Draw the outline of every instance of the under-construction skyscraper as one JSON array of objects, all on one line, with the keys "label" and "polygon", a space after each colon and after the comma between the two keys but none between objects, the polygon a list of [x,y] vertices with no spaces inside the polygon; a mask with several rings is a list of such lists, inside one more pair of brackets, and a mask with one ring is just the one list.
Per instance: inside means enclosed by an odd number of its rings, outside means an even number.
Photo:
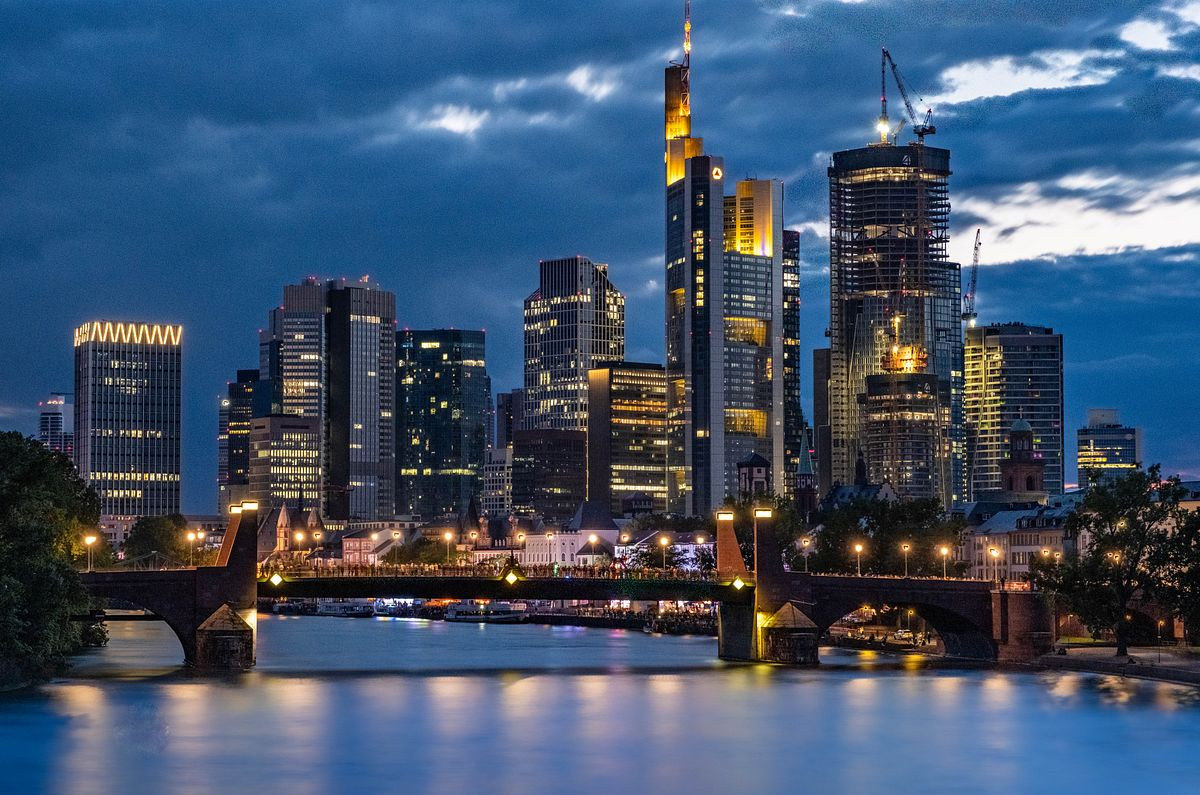
[{"label": "under-construction skyscraper", "polygon": [[830,258],[831,288],[828,399],[829,449],[817,451],[821,460],[828,458],[833,482],[852,483],[858,457],[864,458],[870,481],[891,483],[903,496],[939,498],[946,505],[963,498],[965,483],[962,408],[963,353],[959,265],[948,260],[950,151],[915,142],[900,146],[886,132],[881,143],[835,153],[828,171],[830,190]]}]

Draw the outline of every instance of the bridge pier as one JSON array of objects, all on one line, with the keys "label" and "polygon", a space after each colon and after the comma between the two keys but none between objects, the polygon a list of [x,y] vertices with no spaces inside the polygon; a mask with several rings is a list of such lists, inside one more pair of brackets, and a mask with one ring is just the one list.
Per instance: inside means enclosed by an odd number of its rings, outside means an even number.
[{"label": "bridge pier", "polygon": [[1043,594],[1030,591],[1000,591],[992,591],[992,617],[993,639],[996,649],[996,658],[998,662],[1029,663],[1053,649],[1053,611]]}]

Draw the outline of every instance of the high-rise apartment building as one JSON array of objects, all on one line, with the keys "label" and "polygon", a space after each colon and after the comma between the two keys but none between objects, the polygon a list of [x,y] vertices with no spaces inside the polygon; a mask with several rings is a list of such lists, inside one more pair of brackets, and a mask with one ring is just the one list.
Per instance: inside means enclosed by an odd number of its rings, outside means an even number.
[{"label": "high-rise apartment building", "polygon": [[39,402],[39,415],[38,440],[49,449],[66,455],[73,458],[74,450],[74,410],[71,393],[51,393],[46,400]]},{"label": "high-rise apartment building", "polygon": [[968,455],[971,494],[1002,489],[1000,465],[1006,456],[1009,430],[1017,420],[1023,420],[1031,426],[1033,434],[1033,456],[1044,461],[1044,488],[1051,495],[1062,494],[1064,482],[1063,448],[1063,339],[1052,328],[1013,323],[969,327],[966,332],[965,363],[966,378],[964,404],[968,433]]},{"label": "high-rise apartment building", "polygon": [[227,395],[219,400],[218,418],[218,502],[220,515],[226,515],[229,505],[239,503],[249,498],[250,422],[255,415],[255,394],[259,379],[259,370],[237,370],[236,380],[227,383]]},{"label": "high-rise apartment building", "polygon": [[613,514],[621,515],[623,501],[636,494],[646,495],[652,502],[654,512],[661,513],[666,511],[666,380],[662,365],[625,362],[589,372],[589,422],[587,434],[587,451],[588,499],[592,502],[609,505]]},{"label": "high-rise apartment building", "polygon": [[1142,432],[1140,428],[1129,427],[1122,424],[1117,409],[1088,409],[1086,426],[1077,430],[1077,470],[1078,486],[1087,488],[1093,477],[1100,483],[1109,483],[1141,465],[1144,461]]},{"label": "high-rise apartment building", "polygon": [[486,453],[489,447],[491,414],[491,384],[486,369],[484,332],[456,330],[403,330],[397,332],[397,514],[418,514],[425,517],[466,511],[472,499],[480,496]]},{"label": "high-rise apartment building", "polygon": [[903,496],[937,498],[946,506],[965,497],[964,440],[962,418],[963,357],[959,265],[948,260],[950,151],[916,142],[899,146],[890,141],[835,153],[828,171],[830,190],[830,341],[828,382],[815,385],[827,391],[829,436],[827,449],[818,448],[818,462],[833,483],[853,483],[857,459],[863,455],[871,482],[888,482]]},{"label": "high-rise apartment building", "polygon": [[726,197],[724,159],[704,153],[703,139],[691,136],[690,65],[690,20],[686,19],[683,62],[669,64],[665,73],[666,244],[666,372],[668,396],[668,507],[671,512],[691,514],[706,513],[737,492],[737,462],[756,454],[771,462],[773,491],[785,490],[783,342],[784,294],[782,184],[773,180],[744,180]]},{"label": "high-rise apartment building", "polygon": [[181,405],[181,358],[182,326],[96,321],[81,325],[74,332],[75,370],[75,464],[82,478],[98,492],[102,515],[109,517],[158,516],[180,511]]},{"label": "high-rise apartment building", "polygon": [[625,351],[625,298],[609,281],[607,265],[594,263],[583,256],[539,262],[539,287],[524,301],[524,370],[523,429],[587,430],[588,370],[604,364],[623,360]]},{"label": "high-rise apartment building", "polygon": [[247,498],[259,502],[261,506],[272,507],[284,506],[302,511],[314,507],[319,501],[322,482],[321,473],[321,430],[317,418],[275,414],[252,418],[249,422],[249,462]]},{"label": "high-rise apartment building", "polygon": [[512,488],[513,466],[513,446],[509,444],[504,446],[488,450],[483,472],[483,484],[480,502],[481,509],[487,517],[508,517],[513,511],[513,492]]},{"label": "high-rise apartment building", "polygon": [[344,279],[322,282],[312,276],[299,285],[285,286],[283,304],[271,312],[268,327],[260,335],[260,369],[271,384],[273,412],[316,419],[322,437],[323,514],[334,519],[375,519],[392,517],[395,503],[395,296],[363,278],[355,282]]}]

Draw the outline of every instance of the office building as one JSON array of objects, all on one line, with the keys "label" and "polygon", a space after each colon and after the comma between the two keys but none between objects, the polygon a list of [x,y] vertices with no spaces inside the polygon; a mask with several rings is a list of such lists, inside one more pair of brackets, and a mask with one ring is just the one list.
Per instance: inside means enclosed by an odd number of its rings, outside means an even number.
[{"label": "office building", "polygon": [[705,514],[738,490],[736,463],[756,453],[771,462],[772,490],[782,490],[784,463],[783,302],[784,296],[782,184],[773,180],[745,180],[738,183],[732,195],[726,197],[724,159],[704,153],[703,139],[691,136],[690,57],[690,20],[685,19],[684,58],[666,67],[664,124],[666,176],[666,369],[668,404],[668,509],[674,513]]},{"label": "office building", "polygon": [[228,505],[239,504],[249,497],[250,421],[255,415],[255,393],[259,380],[259,370],[238,370],[236,380],[227,383],[227,394],[219,401],[218,424],[218,501],[220,515],[228,514]]},{"label": "office building", "polygon": [[587,450],[588,500],[598,504],[610,506],[612,514],[621,515],[625,499],[637,494],[644,494],[652,499],[654,512],[661,513],[666,511],[666,382],[664,368],[656,364],[621,363],[589,371],[589,422],[587,434]]},{"label": "office building", "polygon": [[46,400],[39,402],[39,413],[38,440],[49,449],[73,458],[74,450],[74,408],[72,402],[73,396],[69,393],[51,393]]},{"label": "office building", "polygon": [[802,408],[801,385],[801,367],[800,316],[801,302],[799,273],[800,263],[800,233],[795,230],[784,230],[782,254],[782,319],[783,415],[783,455],[784,477],[779,493],[790,496],[795,494],[803,456],[807,455],[807,426]]},{"label": "office building", "polygon": [[539,266],[539,287],[524,301],[524,387],[522,427],[528,429],[587,430],[588,370],[625,359],[625,297],[609,282],[607,265],[594,263],[585,257],[575,257],[540,261]]},{"label": "office building", "polygon": [[97,321],[81,325],[74,332],[75,372],[75,462],[80,475],[100,496],[102,515],[112,517],[158,516],[180,512],[180,443],[182,326],[175,325]]},{"label": "office building", "polygon": [[546,522],[559,522],[568,520],[586,498],[587,482],[587,435],[585,431],[552,429],[514,431],[512,475],[512,493],[513,509],[516,514],[541,516]]},{"label": "office building", "polygon": [[818,429],[818,465],[824,472],[827,459],[830,485],[851,483],[860,453],[866,462],[870,482],[888,482],[904,497],[933,497],[947,506],[964,497],[965,483],[962,395],[963,360],[959,264],[948,261],[950,151],[917,142],[897,146],[890,140],[834,154],[828,171],[830,195],[830,342],[828,381],[816,386],[827,391],[828,443]]},{"label": "office building", "polygon": [[829,404],[830,368],[830,348],[814,348],[812,366],[814,390],[813,401],[813,425],[812,444],[817,490],[822,497],[830,492],[834,485],[830,449],[832,445]]},{"label": "office building", "polygon": [[1100,483],[1108,483],[1137,468],[1144,462],[1142,432],[1140,428],[1129,427],[1122,424],[1117,409],[1088,409],[1086,426],[1077,430],[1077,468],[1078,486],[1086,488],[1093,479]]},{"label": "office building", "polygon": [[303,511],[315,507],[320,499],[321,479],[321,433],[317,418],[275,414],[262,417],[254,417],[249,422],[249,448],[248,499],[258,501],[264,516],[267,507],[285,507]]},{"label": "office building", "polygon": [[524,394],[523,389],[515,389],[508,392],[496,393],[496,422],[495,447],[500,448],[511,446],[513,431],[522,427]]},{"label": "office building", "polygon": [[513,493],[512,488],[513,466],[513,448],[511,444],[488,450],[483,470],[483,484],[480,502],[481,509],[488,518],[508,517],[513,511]]},{"label": "office building", "polygon": [[403,329],[397,333],[397,514],[417,514],[428,517],[465,511],[472,499],[480,496],[485,460],[491,436],[491,386],[485,363],[485,336],[483,331]]},{"label": "office building", "polygon": [[260,333],[260,369],[271,386],[273,412],[316,419],[321,437],[323,515],[333,519],[374,519],[392,516],[395,503],[395,296],[363,278],[354,282],[344,279],[322,282],[312,276],[299,285],[284,286],[284,304],[271,311],[267,328]]},{"label": "office building", "polygon": [[1044,489],[1051,495],[1062,494],[1064,482],[1063,448],[1063,339],[1052,328],[1014,323],[975,326],[966,330],[965,363],[966,378],[964,404],[968,432],[968,454],[971,494],[1002,490],[1000,464],[1007,454],[1008,433],[1016,421],[1023,420],[1031,426],[1033,433],[1033,454],[1044,462]]}]

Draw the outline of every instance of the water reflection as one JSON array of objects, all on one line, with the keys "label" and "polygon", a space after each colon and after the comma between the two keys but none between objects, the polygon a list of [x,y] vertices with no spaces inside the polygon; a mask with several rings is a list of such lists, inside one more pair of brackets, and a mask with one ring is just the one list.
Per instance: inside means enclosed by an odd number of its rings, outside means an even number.
[{"label": "water reflection", "polygon": [[110,647],[90,656],[69,679],[0,700],[0,756],[9,763],[5,791],[274,792],[360,791],[523,793],[559,789],[585,795],[636,790],[709,792],[918,790],[933,792],[984,791],[1180,791],[1200,773],[1200,691],[1175,686],[1069,673],[1008,673],[948,666],[916,655],[899,658],[824,648],[820,670],[719,664],[712,639],[649,637],[639,633],[536,627],[478,627],[414,621],[262,617],[258,670],[246,676],[199,680],[178,669],[178,643],[151,624],[124,624]]}]

